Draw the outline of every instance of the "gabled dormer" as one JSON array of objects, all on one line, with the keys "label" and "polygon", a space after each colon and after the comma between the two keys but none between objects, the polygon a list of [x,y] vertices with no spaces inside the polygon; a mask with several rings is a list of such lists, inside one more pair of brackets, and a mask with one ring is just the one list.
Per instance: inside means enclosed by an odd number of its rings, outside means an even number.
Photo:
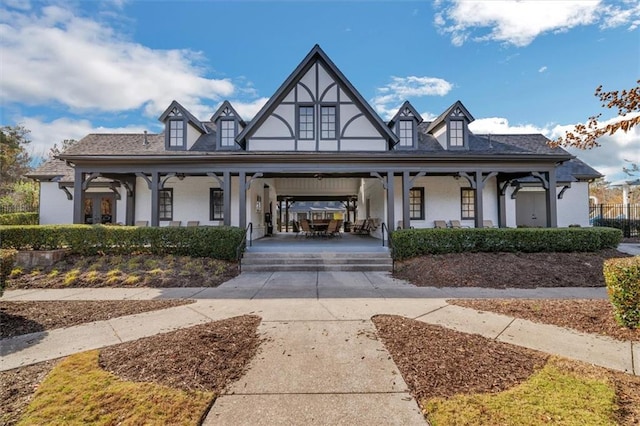
[{"label": "gabled dormer", "polygon": [[165,124],[165,150],[189,150],[200,136],[208,131],[206,127],[186,109],[176,101],[174,100],[158,119]]},{"label": "gabled dormer", "polygon": [[239,149],[240,145],[235,142],[236,137],[244,128],[246,124],[237,112],[226,99],[210,119],[216,126],[217,132],[216,141],[217,149],[222,150],[232,150]]},{"label": "gabled dormer", "polygon": [[468,124],[475,120],[473,117],[460,101],[457,101],[432,122],[427,129],[427,132],[433,135],[438,141],[444,149],[451,150],[464,150],[469,148],[469,135]]},{"label": "gabled dormer", "polygon": [[388,125],[399,138],[399,142],[395,145],[395,149],[413,149],[417,148],[418,142],[417,129],[418,125],[424,120],[422,118],[415,108],[407,101],[405,101],[396,114],[390,121]]}]

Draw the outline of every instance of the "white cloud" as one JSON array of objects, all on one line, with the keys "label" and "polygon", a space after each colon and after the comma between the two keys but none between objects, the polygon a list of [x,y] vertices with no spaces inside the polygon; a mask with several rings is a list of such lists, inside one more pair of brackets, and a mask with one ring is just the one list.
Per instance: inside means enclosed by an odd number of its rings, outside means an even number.
[{"label": "white cloud", "polygon": [[377,95],[371,101],[372,107],[384,118],[390,118],[396,113],[398,109],[404,101],[413,98],[428,96],[444,96],[452,90],[453,85],[444,79],[432,77],[420,77],[416,76],[398,77],[393,76],[390,83],[380,88],[376,89]]},{"label": "white cloud", "polygon": [[[607,181],[615,181],[623,179],[622,167],[626,164],[625,159],[640,164],[640,127],[637,126],[627,133],[620,131],[611,136],[605,136],[599,139],[601,146],[590,150],[581,150],[569,147],[568,151],[606,176]],[[477,119],[469,125],[471,131],[478,134],[507,134],[540,133],[551,139],[564,135],[566,131],[573,130],[574,125],[548,125],[542,127],[531,124],[521,124],[511,125],[507,118],[495,117]],[[601,122],[603,126],[619,120],[617,117]],[[632,118],[631,114],[625,118]]]},{"label": "white cloud", "polygon": [[124,127],[116,127],[112,128],[99,126],[93,126],[88,119],[74,120],[66,118],[57,119],[49,122],[44,121],[36,117],[26,117],[21,120],[22,125],[31,131],[29,149],[34,156],[45,157],[54,143],[59,143],[66,139],[74,139],[78,140],[90,133],[141,133],[145,130],[152,132],[158,131],[141,125],[132,125]]},{"label": "white cloud", "polygon": [[13,10],[0,10],[0,54],[3,64],[0,86],[5,102],[16,102],[31,105],[50,103],[60,104],[74,110],[122,111],[143,108],[147,115],[157,117],[174,98],[187,107],[196,110],[204,104],[219,101],[234,94],[236,87],[229,79],[212,79],[206,77],[200,53],[189,50],[157,50],[120,38],[113,29],[102,23],[76,15],[70,10],[55,6],[47,6],[36,12],[26,13]]},{"label": "white cloud", "polygon": [[547,66],[541,66],[543,67],[539,68],[538,72],[541,73],[543,73],[548,69]]},{"label": "white cloud", "polygon": [[263,97],[255,100],[251,102],[231,101],[230,102],[235,109],[242,118],[246,121],[252,120],[257,113],[266,103],[270,98]]},{"label": "white cloud", "polygon": [[442,33],[450,35],[452,44],[460,46],[470,39],[476,41],[496,41],[521,47],[529,44],[537,37],[545,33],[567,31],[575,27],[599,23],[602,28],[616,27],[629,24],[632,30],[640,24],[640,6],[634,1],[627,1],[620,4],[606,4],[604,0],[557,0],[551,1],[519,0],[467,1],[454,0],[452,5],[440,3],[436,6],[438,10],[433,23]]}]

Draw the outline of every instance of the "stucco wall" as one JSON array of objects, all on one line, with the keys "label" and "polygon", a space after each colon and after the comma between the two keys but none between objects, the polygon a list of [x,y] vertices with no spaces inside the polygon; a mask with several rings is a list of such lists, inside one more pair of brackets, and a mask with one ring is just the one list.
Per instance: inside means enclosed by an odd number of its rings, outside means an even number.
[{"label": "stucco wall", "polygon": [[[589,219],[589,184],[585,182],[572,183],[571,187],[565,191],[562,199],[557,200],[558,210],[558,227],[565,227],[573,224],[577,224],[583,227],[590,226]],[[558,188],[559,193],[562,188]]]},{"label": "stucco wall", "polygon": [[[58,182],[40,182],[40,211],[39,216],[40,220],[40,224],[44,225],[51,224],[69,224],[73,223],[73,201],[67,199],[66,195],[58,186]],[[72,193],[73,188],[69,189]]]}]

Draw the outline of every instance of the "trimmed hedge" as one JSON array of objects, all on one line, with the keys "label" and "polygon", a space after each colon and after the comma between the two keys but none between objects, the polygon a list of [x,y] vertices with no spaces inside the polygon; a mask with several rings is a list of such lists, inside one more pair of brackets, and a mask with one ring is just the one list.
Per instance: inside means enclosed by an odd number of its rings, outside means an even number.
[{"label": "trimmed hedge", "polygon": [[423,255],[468,252],[588,252],[617,247],[622,238],[622,233],[619,229],[605,228],[498,228],[442,229],[428,228],[430,229],[407,229],[394,231],[391,235],[394,260],[401,260]]},{"label": "trimmed hedge", "polygon": [[609,297],[614,307],[614,314],[617,321],[622,325],[631,328],[640,328],[640,255],[635,257],[610,259],[605,261],[603,269],[606,284]]},{"label": "trimmed hedge", "polygon": [[640,235],[640,220],[634,219],[617,219],[597,218],[593,220],[593,226],[604,227],[608,227],[620,229],[625,237],[631,237],[635,235]]},{"label": "trimmed hedge", "polygon": [[9,249],[0,249],[0,296],[4,295],[3,294],[7,277],[9,276],[14,266],[16,260],[17,254],[17,250]]},{"label": "trimmed hedge", "polygon": [[236,250],[244,235],[244,230],[234,227],[142,227],[87,225],[47,225],[43,226],[0,226],[0,248],[45,250],[67,248],[73,254],[85,255],[146,253],[160,255],[186,255],[194,257],[208,257],[232,261],[236,259]]},{"label": "trimmed hedge", "polygon": [[0,225],[37,225],[39,222],[39,213],[9,213],[7,214],[0,214]]}]

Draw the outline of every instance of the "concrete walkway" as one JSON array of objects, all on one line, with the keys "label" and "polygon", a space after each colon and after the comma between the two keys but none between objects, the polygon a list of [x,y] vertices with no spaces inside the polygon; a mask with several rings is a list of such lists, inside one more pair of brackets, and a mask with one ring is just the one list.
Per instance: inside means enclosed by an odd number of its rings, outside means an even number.
[{"label": "concrete walkway", "polygon": [[[259,332],[267,339],[246,375],[237,382],[213,405],[205,424],[354,424],[425,424],[423,419],[402,378],[381,342],[376,339],[371,317],[377,314],[395,314],[469,333],[476,333],[486,337],[634,374],[640,374],[640,343],[621,341],[447,304],[446,298],[470,297],[575,298],[606,298],[604,288],[558,288],[515,290],[436,288],[417,288],[391,278],[385,273],[290,272],[286,273],[245,273],[217,288],[153,289],[84,289],[7,291],[1,300],[94,300],[188,298],[197,299],[193,304],[6,339],[0,341],[0,371],[211,321],[249,313],[262,317]],[[240,410],[248,405],[254,409]]]}]

